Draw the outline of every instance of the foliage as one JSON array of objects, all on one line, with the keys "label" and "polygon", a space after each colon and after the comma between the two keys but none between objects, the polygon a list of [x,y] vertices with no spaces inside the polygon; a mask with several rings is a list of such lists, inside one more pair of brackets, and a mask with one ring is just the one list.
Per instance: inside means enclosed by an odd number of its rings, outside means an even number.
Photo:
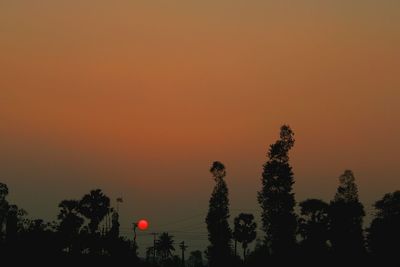
[{"label": "foliage", "polygon": [[327,253],[328,249],[329,231],[328,227],[329,221],[328,212],[329,208],[329,204],[321,200],[317,199],[309,199],[299,203],[300,208],[299,229],[299,233],[302,239],[301,244],[304,251],[306,253],[312,254],[317,253],[321,254]]},{"label": "foliage", "polygon": [[172,258],[172,252],[175,251],[174,244],[173,236],[169,235],[166,231],[159,236],[159,238],[156,244],[156,251],[162,263],[165,263],[167,260]]},{"label": "foliage", "polygon": [[89,229],[91,233],[95,233],[98,229],[99,224],[109,212],[110,200],[107,196],[106,197],[100,189],[96,189],[98,190],[93,190],[88,194],[84,196],[79,203],[79,212],[88,219],[90,220],[89,225]]},{"label": "foliage", "polygon": [[296,241],[296,224],[297,220],[294,211],[295,202],[294,195],[292,191],[292,187],[294,183],[292,168],[289,163],[289,151],[294,145],[295,141],[293,132],[289,126],[285,125],[281,127],[280,135],[280,139],[270,146],[268,154],[268,161],[263,165],[262,182],[262,188],[258,195],[258,200],[262,209],[262,218],[263,228],[266,235],[265,244],[271,254],[286,254],[294,250]]},{"label": "foliage", "polygon": [[377,201],[374,206],[377,211],[376,215],[368,231],[368,246],[372,253],[375,255],[393,259],[398,257],[400,236],[400,191],[394,191],[396,192],[385,194],[381,200]]},{"label": "foliage", "polygon": [[357,257],[365,252],[364,245],[364,239],[362,225],[365,214],[363,206],[359,201],[357,186],[355,182],[355,178],[353,172],[347,169],[339,179],[340,183],[336,193],[334,199],[330,204],[329,210],[330,224],[330,240],[332,244],[332,249],[339,255],[347,257],[351,256],[353,257]]},{"label": "foliage", "polygon": [[255,240],[256,236],[256,231],[257,225],[254,221],[254,217],[252,214],[240,213],[234,220],[234,230],[233,234],[235,241],[236,241],[242,244],[243,253],[243,257],[244,261],[246,259],[246,255],[247,249],[249,244]]},{"label": "foliage", "polygon": [[208,237],[210,244],[207,250],[207,255],[210,267],[221,266],[228,263],[231,260],[232,254],[231,242],[232,234],[228,221],[229,217],[229,207],[228,188],[224,179],[226,172],[225,166],[221,162],[215,161],[210,169],[210,171],[216,183],[209,202],[209,208],[206,221],[208,232]]}]

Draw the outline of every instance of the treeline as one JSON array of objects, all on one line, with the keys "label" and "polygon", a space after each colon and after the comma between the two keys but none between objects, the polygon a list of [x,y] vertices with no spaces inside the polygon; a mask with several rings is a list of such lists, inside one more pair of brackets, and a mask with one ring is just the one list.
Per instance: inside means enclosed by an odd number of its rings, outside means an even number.
[{"label": "treeline", "polygon": [[[363,220],[365,216],[364,206],[359,200],[358,191],[353,172],[347,169],[339,178],[339,184],[334,198],[328,203],[320,199],[309,198],[298,203],[299,215],[295,213],[296,203],[295,196],[293,191],[294,175],[289,162],[289,152],[295,144],[294,134],[289,126],[283,125],[280,131],[280,137],[275,143],[271,145],[267,154],[268,159],[263,166],[262,185],[257,197],[261,208],[262,229],[264,233],[262,241],[258,243],[253,251],[248,252],[248,245],[256,239],[256,225],[253,214],[240,214],[234,221],[234,229],[230,229],[229,218],[229,207],[228,188],[224,178],[226,174],[225,166],[220,162],[214,162],[210,171],[216,183],[209,204],[209,210],[206,220],[209,236],[209,245],[206,252],[209,266],[213,267],[222,266],[264,266],[268,265],[278,266],[286,263],[305,264],[313,264],[321,266],[341,264],[345,265],[350,262],[367,264],[371,263],[380,264],[384,261],[395,261],[400,265],[400,191],[385,194],[382,199],[377,201],[374,206],[376,211],[371,224],[364,230],[363,225]],[[241,242],[243,249],[243,256],[240,260],[237,255],[237,242]],[[231,248],[234,241],[234,249]]]},{"label": "treeline", "polygon": [[[229,190],[225,181],[226,169],[222,163],[217,161],[212,164],[210,171],[215,181],[215,186],[211,195],[208,213],[205,219],[208,232],[209,245],[204,253],[197,251],[185,254],[185,243],[177,244],[169,233],[162,233],[158,235],[154,246],[146,248],[146,259],[139,259],[137,252],[138,248],[136,242],[120,236],[119,213],[110,204],[110,199],[100,190],[93,190],[78,200],[65,200],[60,202],[57,221],[52,222],[28,219],[26,211],[7,201],[8,187],[0,182],[0,252],[2,257],[10,256],[16,259],[35,259],[43,260],[56,257],[74,261],[103,262],[110,260],[137,266],[185,266],[189,267],[252,266],[277,266],[292,262],[323,265],[353,261],[366,263],[396,260],[400,251],[400,191],[386,194],[373,205],[376,211],[371,223],[367,228],[362,227],[365,214],[363,205],[359,200],[357,186],[353,172],[347,169],[339,178],[339,183],[336,193],[330,202],[312,198],[296,203],[295,196],[293,191],[294,175],[289,162],[289,152],[295,144],[294,133],[288,125],[281,126],[280,137],[269,149],[266,162],[263,166],[261,188],[257,196],[261,209],[261,225],[257,225],[253,214],[241,213],[230,222],[229,201]],[[262,229],[264,234],[258,237],[256,245],[252,246],[257,237],[257,227]]]},{"label": "treeline", "polygon": [[[136,247],[132,241],[120,236],[119,229],[119,216],[115,209],[110,206],[110,199],[100,190],[93,190],[88,194],[84,195],[81,200],[63,200],[58,204],[59,209],[57,221],[47,222],[41,219],[29,219],[26,212],[15,205],[8,202],[6,198],[8,194],[8,187],[4,184],[0,183],[0,250],[2,256],[12,256],[17,259],[22,257],[33,257],[37,259],[58,256],[78,257],[85,256],[88,258],[93,258],[101,256],[117,256],[120,258],[128,258],[137,261]],[[102,227],[98,226],[102,223]]]}]

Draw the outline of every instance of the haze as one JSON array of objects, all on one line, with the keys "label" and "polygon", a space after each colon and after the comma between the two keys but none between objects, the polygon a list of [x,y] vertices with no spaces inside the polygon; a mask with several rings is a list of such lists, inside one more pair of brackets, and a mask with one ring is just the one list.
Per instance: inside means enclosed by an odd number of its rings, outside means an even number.
[{"label": "haze", "polygon": [[[204,218],[214,181],[208,171],[212,161],[219,160],[227,166],[232,215],[244,210],[259,214],[256,193],[260,188],[261,171],[269,145],[277,139],[280,125],[288,123],[296,133],[296,144],[291,155],[296,180],[295,189],[297,202],[311,196],[330,200],[335,192],[339,176],[346,168],[355,171],[361,198],[370,214],[372,203],[386,193],[400,188],[400,169],[399,165],[400,133],[400,1],[382,1],[211,1],[48,1],[1,1],[0,8],[0,180],[10,186],[10,200],[28,211],[31,217],[56,219],[58,202],[64,199],[79,198],[91,189],[101,188],[113,199],[123,196],[124,202],[120,208],[125,233],[131,236],[131,223],[140,218],[148,218],[154,230],[170,230],[178,225],[171,222],[192,218],[186,229],[205,229]],[[204,244],[203,237],[187,242],[192,250]],[[147,245],[153,241],[144,238],[138,244]]]}]

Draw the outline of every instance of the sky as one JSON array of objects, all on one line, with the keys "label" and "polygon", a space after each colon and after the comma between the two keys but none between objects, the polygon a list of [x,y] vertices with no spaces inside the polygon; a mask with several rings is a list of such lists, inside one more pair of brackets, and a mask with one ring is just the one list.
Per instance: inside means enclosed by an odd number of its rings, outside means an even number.
[{"label": "sky", "polygon": [[[222,161],[226,165],[232,217],[241,212],[261,213],[255,197],[261,187],[260,178],[269,145],[277,140],[281,124],[289,124],[295,132],[296,143],[290,155],[295,177],[296,201],[312,198],[332,199],[338,184],[338,178],[347,168],[354,171],[361,199],[370,215],[373,211],[371,205],[385,193],[400,189],[400,124],[400,2],[396,0],[304,1],[254,1],[224,0],[210,1],[68,0],[14,1],[2,0],[0,4],[0,181],[9,185],[11,201],[28,211],[32,218],[56,219],[58,203],[64,199],[78,199],[92,189],[101,188],[113,201],[120,196],[125,200],[120,206],[123,234],[132,236],[131,223],[143,217],[150,221],[150,231],[170,231],[178,242],[185,240],[190,250],[201,249],[207,244],[204,220],[214,182],[208,171],[213,161]],[[143,247],[151,245],[151,236],[142,232],[138,244]]]}]

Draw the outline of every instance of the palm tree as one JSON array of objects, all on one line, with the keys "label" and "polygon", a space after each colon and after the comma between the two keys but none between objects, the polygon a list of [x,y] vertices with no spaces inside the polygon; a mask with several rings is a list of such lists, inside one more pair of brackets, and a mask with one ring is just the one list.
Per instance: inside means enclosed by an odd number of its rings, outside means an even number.
[{"label": "palm tree", "polygon": [[233,235],[235,240],[235,254],[236,252],[236,242],[238,242],[242,243],[243,253],[243,258],[245,261],[246,257],[246,253],[248,245],[255,240],[256,236],[256,229],[257,225],[254,221],[254,216],[251,214],[240,213],[234,220],[234,231]]},{"label": "palm tree", "polygon": [[174,244],[173,236],[171,236],[166,232],[165,232],[160,235],[159,239],[156,244],[156,249],[160,257],[162,262],[164,262],[171,257],[172,257],[172,251],[175,251]]},{"label": "palm tree", "polygon": [[109,212],[110,200],[100,189],[96,189],[98,190],[93,190],[88,194],[83,197],[79,204],[79,209],[80,213],[86,217],[90,221],[88,226],[91,234],[95,233],[98,229],[100,223]]},{"label": "palm tree", "polygon": [[79,201],[73,200],[63,200],[59,205],[60,210],[57,218],[61,221],[59,225],[59,232],[65,241],[64,245],[68,247],[70,251],[73,250],[74,245],[73,244],[76,240],[79,234],[80,229],[84,222],[84,219],[80,216],[79,211]]}]

